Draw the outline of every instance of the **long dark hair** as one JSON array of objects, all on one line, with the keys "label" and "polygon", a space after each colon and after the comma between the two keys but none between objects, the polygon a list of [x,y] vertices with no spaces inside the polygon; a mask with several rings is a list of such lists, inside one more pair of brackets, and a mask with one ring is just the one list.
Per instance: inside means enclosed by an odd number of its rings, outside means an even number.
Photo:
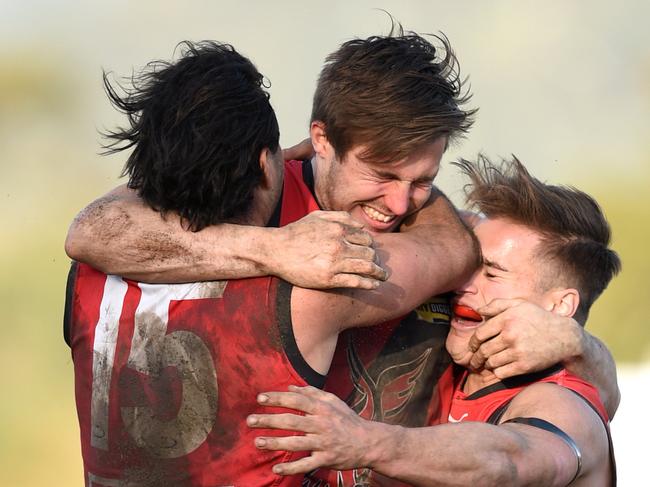
[{"label": "long dark hair", "polygon": [[142,72],[131,77],[129,89],[117,84],[125,96],[121,96],[105,72],[103,77],[105,90],[112,104],[128,117],[129,126],[103,134],[111,141],[105,145],[105,154],[133,148],[121,175],[129,177],[128,186],[136,190],[146,203],[161,213],[176,211],[188,228],[197,231],[209,225],[226,221],[245,215],[253,199],[253,191],[260,182],[262,174],[258,159],[265,147],[274,152],[279,148],[279,127],[264,85],[264,78],[250,61],[238,53],[231,45],[208,41],[196,43],[185,41],[179,44],[180,57],[176,62],[155,61],[148,64]]}]

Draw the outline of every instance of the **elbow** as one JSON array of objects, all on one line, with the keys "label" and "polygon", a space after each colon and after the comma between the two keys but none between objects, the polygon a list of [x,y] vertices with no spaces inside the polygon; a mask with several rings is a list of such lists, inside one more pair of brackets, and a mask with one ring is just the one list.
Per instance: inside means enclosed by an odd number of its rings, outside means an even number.
[{"label": "elbow", "polygon": [[66,254],[73,260],[77,261],[81,261],[83,255],[82,248],[82,243],[83,239],[80,238],[79,231],[78,227],[75,220],[71,225],[68,231],[64,245],[64,249]]},{"label": "elbow", "polygon": [[89,265],[102,272],[111,273],[104,265],[104,260],[98,252],[98,246],[93,242],[94,238],[90,228],[82,223],[77,218],[71,225],[68,231],[64,245],[65,252],[69,258],[75,261]]},{"label": "elbow", "polygon": [[471,275],[482,263],[482,255],[481,250],[480,243],[478,239],[472,230],[468,229],[466,233],[466,239],[467,265],[466,271]]},{"label": "elbow", "polygon": [[478,240],[473,232],[465,227],[465,230],[457,239],[458,244],[457,249],[458,255],[457,285],[458,287],[467,281],[481,264],[482,256]]},{"label": "elbow", "polygon": [[620,390],[617,384],[615,388],[614,394],[605,401],[605,407],[610,421],[612,420],[620,404],[621,396]]}]

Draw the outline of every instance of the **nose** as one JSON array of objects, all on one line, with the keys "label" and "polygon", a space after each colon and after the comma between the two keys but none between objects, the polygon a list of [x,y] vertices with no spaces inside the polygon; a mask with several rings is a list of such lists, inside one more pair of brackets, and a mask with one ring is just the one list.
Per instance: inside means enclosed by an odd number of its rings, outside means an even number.
[{"label": "nose", "polygon": [[475,271],[473,275],[462,285],[455,290],[456,295],[474,294],[478,294],[477,280],[480,275],[480,269]]},{"label": "nose", "polygon": [[408,181],[396,180],[392,182],[390,189],[384,197],[384,202],[389,210],[395,215],[400,216],[406,214],[410,207],[413,194],[412,184]]}]

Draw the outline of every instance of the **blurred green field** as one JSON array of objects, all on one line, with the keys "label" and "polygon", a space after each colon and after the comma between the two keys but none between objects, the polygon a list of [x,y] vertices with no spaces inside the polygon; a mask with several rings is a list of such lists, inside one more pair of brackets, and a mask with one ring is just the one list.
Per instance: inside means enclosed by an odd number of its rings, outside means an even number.
[{"label": "blurred green field", "polygon": [[[376,4],[337,4],[341,12],[353,9],[354,16],[337,18],[322,5],[317,30],[323,42],[313,41],[316,54],[307,59],[308,49],[294,39],[292,29],[281,32],[263,8],[234,7],[236,19],[254,17],[244,28],[207,1],[198,16],[164,1],[157,16],[158,4],[136,7],[123,30],[121,11],[83,6],[66,1],[60,11],[40,12],[37,18],[54,22],[54,28],[27,15],[21,28],[10,24],[13,44],[0,45],[0,217],[4,228],[0,242],[0,304],[6,316],[0,330],[0,377],[5,399],[0,402],[0,486],[83,486],[70,354],[62,338],[62,316],[65,280],[69,264],[62,247],[69,221],[86,202],[117,184],[123,156],[100,158],[97,130],[121,119],[109,109],[100,88],[100,67],[106,65],[122,74],[152,58],[170,55],[174,44],[184,38],[213,38],[230,40],[259,62],[260,69],[273,79],[272,99],[280,117],[284,144],[295,142],[304,135],[313,83],[325,53],[352,36],[385,31],[385,20],[370,9]],[[475,102],[481,109],[478,122],[465,143],[444,158],[473,157],[479,149],[491,155],[515,151],[534,173],[555,183],[568,183],[590,192],[602,204],[613,228],[614,246],[623,259],[623,271],[593,308],[588,328],[607,343],[619,363],[637,363],[650,360],[650,334],[644,307],[650,299],[650,261],[646,250],[650,235],[650,204],[644,199],[650,187],[650,152],[647,139],[650,106],[650,57],[645,24],[627,25],[648,16],[608,7],[606,2],[581,4],[582,9],[566,3],[560,20],[554,6],[539,12],[533,2],[500,3],[492,9],[477,1],[469,14],[450,7],[432,20],[433,2],[416,2],[400,8],[384,5],[409,26],[422,31],[445,30],[454,41],[476,88]],[[313,13],[296,2],[292,14],[298,14],[296,39],[311,35]],[[461,184],[448,176],[449,168],[443,169],[443,189],[457,194]],[[557,30],[543,36],[531,33],[539,23]],[[538,67],[529,52],[536,49],[550,66]],[[561,164],[549,164],[549,146],[556,147]],[[295,81],[290,60],[308,74]],[[0,16],[10,8],[0,0]],[[574,83],[559,78],[577,75]],[[144,18],[150,29],[140,32]],[[632,2],[639,9],[648,7],[642,2]],[[603,71],[604,59],[613,65]],[[489,48],[499,44],[497,55]],[[509,69],[514,62],[522,69]]]}]

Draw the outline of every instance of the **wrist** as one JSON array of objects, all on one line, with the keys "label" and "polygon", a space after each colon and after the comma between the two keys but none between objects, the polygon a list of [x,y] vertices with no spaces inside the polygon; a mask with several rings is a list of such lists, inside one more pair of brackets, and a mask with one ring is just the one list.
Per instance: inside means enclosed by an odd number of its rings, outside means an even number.
[{"label": "wrist", "polygon": [[365,446],[363,461],[363,465],[386,475],[390,473],[392,464],[398,460],[400,449],[395,447],[403,444],[403,436],[406,428],[396,425],[391,425],[379,422],[371,421],[366,421],[368,431],[367,438],[372,439]]},{"label": "wrist", "polygon": [[281,240],[283,235],[281,228],[255,227],[247,227],[248,235],[244,241],[249,242],[247,259],[256,270],[255,274],[259,276],[278,276],[278,262],[277,257],[279,253],[278,249],[282,248]]},{"label": "wrist", "polygon": [[571,319],[574,332],[573,338],[571,341],[563,361],[566,364],[577,362],[583,359],[589,346],[589,336],[582,326],[579,325],[575,320]]}]

